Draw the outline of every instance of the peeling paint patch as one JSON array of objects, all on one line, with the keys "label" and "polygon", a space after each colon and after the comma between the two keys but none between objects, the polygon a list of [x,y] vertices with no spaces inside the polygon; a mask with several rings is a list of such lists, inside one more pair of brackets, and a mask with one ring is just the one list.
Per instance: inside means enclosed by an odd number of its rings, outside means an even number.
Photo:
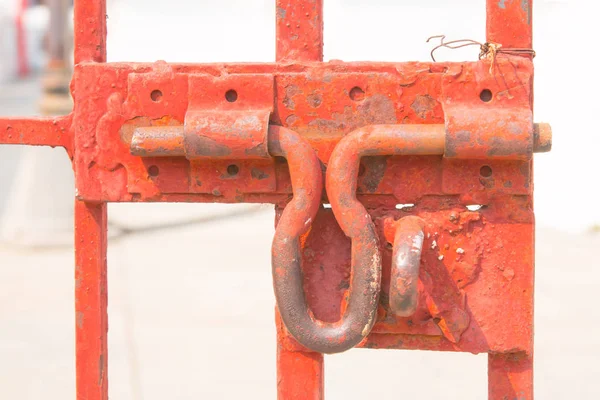
[{"label": "peeling paint patch", "polygon": [[252,178],[260,180],[266,179],[270,176],[263,171],[257,168],[252,168],[251,173]]},{"label": "peeling paint patch", "polygon": [[104,355],[102,354],[100,354],[98,362],[98,386],[102,386],[104,375]]},{"label": "peeling paint patch", "polygon": [[309,105],[313,108],[317,108],[321,106],[323,99],[323,97],[321,93],[316,93],[316,92],[307,96],[307,101]]},{"label": "peeling paint patch", "polygon": [[366,97],[356,109],[345,105],[343,113],[332,113],[331,119],[318,118],[312,121],[308,124],[311,128],[319,129],[323,132],[331,132],[343,130],[350,131],[364,125],[389,124],[393,124],[397,123],[396,110],[394,102],[386,96],[381,94],[376,94],[370,97]]},{"label": "peeling paint patch", "polygon": [[428,95],[420,95],[415,97],[415,101],[411,104],[411,108],[412,108],[419,118],[423,119],[427,118],[428,114],[432,113],[434,109],[438,103],[435,99]]},{"label": "peeling paint patch", "polygon": [[365,157],[363,160],[363,164],[366,168],[366,172],[362,178],[361,182],[367,192],[374,193],[378,189],[381,182],[384,177],[386,171],[387,163],[387,157],[383,157]]},{"label": "peeling paint patch", "polygon": [[522,10],[526,13],[527,19],[527,24],[530,25],[531,25],[531,13],[530,0],[521,0],[521,6]]},{"label": "peeling paint patch", "polygon": [[286,15],[286,9],[281,7],[278,7],[277,10],[277,17],[280,19],[285,19]]},{"label": "peeling paint patch", "polygon": [[83,312],[79,311],[77,311],[76,314],[76,324],[77,328],[81,329],[83,328],[84,314]]},{"label": "peeling paint patch", "polygon": [[299,117],[293,114],[292,114],[285,118],[286,124],[288,126],[293,126],[299,119]]},{"label": "peeling paint patch", "polygon": [[293,97],[301,93],[303,93],[302,92],[297,85],[288,85],[290,86],[286,86],[285,96],[282,102],[287,109],[294,110],[295,108],[295,103],[293,99]]}]

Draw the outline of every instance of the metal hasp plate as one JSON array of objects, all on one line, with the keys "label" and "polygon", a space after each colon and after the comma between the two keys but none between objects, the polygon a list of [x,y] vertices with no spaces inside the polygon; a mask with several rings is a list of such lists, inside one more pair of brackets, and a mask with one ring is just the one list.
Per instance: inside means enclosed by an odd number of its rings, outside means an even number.
[{"label": "metal hasp plate", "polygon": [[[75,109],[66,117],[39,119],[0,119],[0,143],[63,146],[72,160],[76,179],[76,334],[77,400],[107,400],[107,373],[106,202],[259,202],[275,204],[277,223],[272,255],[278,337],[278,395],[280,399],[323,399],[323,353],[336,353],[353,347],[455,351],[489,354],[489,400],[533,400],[533,313],[534,239],[532,154],[551,150],[550,126],[532,123],[533,67],[531,56],[499,53],[492,59],[460,63],[412,63],[322,62],[323,36],[322,1],[276,0],[277,62],[262,64],[172,64],[106,63],[106,1],[75,1],[75,71],[71,86]],[[509,48],[531,48],[531,1],[487,1],[487,41]]]}]

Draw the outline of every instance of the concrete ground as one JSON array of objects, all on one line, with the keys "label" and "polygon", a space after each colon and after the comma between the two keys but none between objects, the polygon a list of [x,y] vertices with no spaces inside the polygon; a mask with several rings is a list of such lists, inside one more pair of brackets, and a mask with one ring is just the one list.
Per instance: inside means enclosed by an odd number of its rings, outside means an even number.
[{"label": "concrete ground", "polygon": [[[109,205],[111,229],[109,244],[109,395],[112,400],[275,398],[275,334],[270,266],[270,246],[273,234],[273,212],[270,206],[235,206],[188,204]],[[599,398],[600,318],[595,296],[600,284],[600,234],[568,233],[561,228],[582,227],[595,201],[594,192],[578,196],[578,206],[567,209],[586,178],[576,171],[590,170],[592,159],[575,154],[574,149],[591,152],[594,146],[582,146],[557,134],[559,146],[553,154],[536,159],[536,185],[539,222],[536,235],[536,325],[535,372],[536,398],[544,400],[569,399],[594,400]],[[72,245],[30,249],[0,244],[0,399],[74,399],[74,266]],[[196,61],[242,59],[258,61],[272,58],[272,44],[254,48],[254,43],[272,40],[271,0],[261,0],[258,7],[247,7],[248,2],[235,0],[236,8],[221,7],[208,14],[186,12],[189,6],[176,1],[166,18],[137,0],[119,1],[124,7],[117,9],[113,0],[109,13],[109,32],[120,41],[109,38],[113,60],[166,59],[170,61]],[[486,355],[358,349],[326,358],[326,394],[328,399],[440,399],[481,400],[487,397]],[[360,0],[327,1],[326,28],[328,58],[352,59],[357,42],[363,48],[362,59],[405,59],[405,47],[394,56],[388,46],[370,46],[373,36],[390,38],[375,29],[401,29],[397,37],[419,38],[413,49],[421,45],[421,37],[444,32],[453,37],[480,37],[484,21],[473,17],[475,33],[460,31],[472,23],[455,23],[456,17],[441,9],[445,2],[435,0],[436,12],[429,8],[428,25],[397,27],[390,8],[371,13],[360,11]],[[587,75],[575,76],[573,85],[555,85],[555,77],[563,64],[566,38],[552,24],[562,15],[571,15],[561,7],[561,1],[545,1],[549,5],[536,11],[538,63],[536,98],[537,114],[578,135],[588,131],[570,126],[587,122],[551,107],[559,90],[568,90]],[[34,114],[38,92],[36,79],[0,86],[0,115]],[[172,41],[174,35],[192,36],[193,29],[217,32],[232,31],[249,19],[256,27],[242,36],[234,33],[220,41],[203,39],[191,54],[183,51],[189,41]],[[12,186],[19,147],[0,146],[0,211]],[[157,20],[165,21],[163,26],[186,25],[188,30],[148,29],[143,37],[134,33],[140,23],[152,27]],[[408,7],[402,21],[416,19],[424,12],[421,4]],[[385,23],[371,24],[371,37],[354,27],[382,19]],[[584,114],[598,102],[581,100],[577,104]],[[597,82],[587,82],[592,98]],[[581,23],[571,27],[575,32],[588,25]],[[206,1],[198,1],[198,8],[209,7]],[[409,50],[409,58],[422,58]],[[156,44],[162,54],[153,56]],[[589,19],[595,14],[588,12],[581,15]],[[461,11],[469,1],[460,0]]]}]

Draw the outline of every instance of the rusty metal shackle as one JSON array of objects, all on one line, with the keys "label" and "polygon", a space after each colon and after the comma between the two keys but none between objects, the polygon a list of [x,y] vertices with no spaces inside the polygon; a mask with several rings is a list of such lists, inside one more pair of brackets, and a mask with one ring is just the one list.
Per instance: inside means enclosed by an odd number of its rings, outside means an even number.
[{"label": "rusty metal shackle", "polygon": [[421,218],[414,216],[406,216],[397,221],[393,222],[395,232],[394,235],[390,276],[389,299],[389,306],[391,311],[396,315],[402,317],[407,317],[412,315],[416,310],[418,303],[418,282],[422,250],[424,238],[424,229],[425,223]]},{"label": "rusty metal shackle", "polygon": [[[288,129],[271,127],[270,131],[269,154],[287,157],[293,188],[294,198],[286,207],[279,221],[273,242],[272,258],[274,287],[280,314],[285,326],[295,339],[304,346],[312,350],[323,353],[338,353],[352,348],[366,336],[375,320],[375,314],[379,293],[379,274],[368,277],[370,270],[354,271],[347,307],[341,319],[334,323],[324,322],[316,319],[310,310],[305,299],[301,266],[301,255],[300,236],[308,230],[318,210],[322,187],[322,175],[319,161],[312,147]],[[363,242],[366,250],[378,241],[374,230],[366,234]],[[353,259],[357,254],[361,261],[369,252],[355,252]],[[376,264],[380,264],[380,260],[370,260]]]}]

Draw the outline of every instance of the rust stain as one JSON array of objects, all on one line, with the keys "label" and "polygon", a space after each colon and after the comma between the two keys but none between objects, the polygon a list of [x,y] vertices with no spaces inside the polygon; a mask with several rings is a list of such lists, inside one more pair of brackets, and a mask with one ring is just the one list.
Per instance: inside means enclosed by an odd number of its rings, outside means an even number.
[{"label": "rust stain", "polygon": [[183,125],[182,122],[170,116],[165,116],[158,118],[154,119],[144,116],[137,116],[128,120],[123,123],[119,130],[121,140],[125,143],[130,143],[134,132],[137,127],[160,126],[174,126]]},{"label": "rust stain", "polygon": [[285,89],[285,96],[282,102],[287,109],[291,110],[295,110],[296,105],[294,99],[294,97],[302,93],[302,90],[296,85],[288,85]]},{"label": "rust stain", "polygon": [[502,9],[506,9],[506,2],[512,2],[512,0],[499,0],[498,3],[498,7]]},{"label": "rust stain", "polygon": [[186,143],[193,152],[192,154],[195,156],[220,157],[224,157],[230,155],[232,151],[231,148],[221,143],[217,140],[211,137],[204,136],[198,135],[188,135]]},{"label": "rust stain", "polygon": [[411,109],[412,108],[419,118],[424,119],[428,118],[429,114],[432,114],[435,107],[439,104],[437,100],[428,95],[418,95],[415,99],[411,105]]},{"label": "rust stain", "polygon": [[299,117],[293,114],[292,114],[288,116],[285,121],[286,125],[290,127],[293,127],[298,120],[299,122]]},{"label": "rust stain", "polygon": [[388,124],[397,123],[396,109],[393,101],[385,95],[377,94],[363,99],[356,108],[346,106],[343,113],[333,113],[331,119],[327,119],[319,118],[309,122],[308,126],[319,129],[322,132],[326,132],[347,131],[365,125]]},{"label": "rust stain", "polygon": [[105,371],[104,366],[104,354],[100,354],[98,361],[98,386],[100,386],[101,388],[104,379],[104,375]]},{"label": "rust stain", "polygon": [[251,174],[252,178],[260,180],[266,179],[270,176],[263,171],[257,168],[252,168],[251,170]]},{"label": "rust stain", "polygon": [[322,93],[314,92],[307,97],[307,101],[310,106],[314,108],[317,108],[321,106],[323,99]]},{"label": "rust stain", "polygon": [[362,185],[366,190],[367,192],[374,193],[378,189],[380,184],[384,177],[387,167],[387,157],[383,156],[377,157],[365,157],[362,162],[365,168],[365,172],[360,181]]},{"label": "rust stain", "polygon": [[76,314],[76,324],[77,328],[83,328],[84,317],[85,317],[84,313],[80,311],[77,311]]},{"label": "rust stain", "polygon": [[521,0],[521,7],[524,12],[525,12],[526,16],[526,20],[528,25],[531,25],[531,11],[530,0]]},{"label": "rust stain", "polygon": [[286,14],[287,10],[285,8],[281,7],[277,7],[277,18],[280,19],[284,19],[286,18]]}]

